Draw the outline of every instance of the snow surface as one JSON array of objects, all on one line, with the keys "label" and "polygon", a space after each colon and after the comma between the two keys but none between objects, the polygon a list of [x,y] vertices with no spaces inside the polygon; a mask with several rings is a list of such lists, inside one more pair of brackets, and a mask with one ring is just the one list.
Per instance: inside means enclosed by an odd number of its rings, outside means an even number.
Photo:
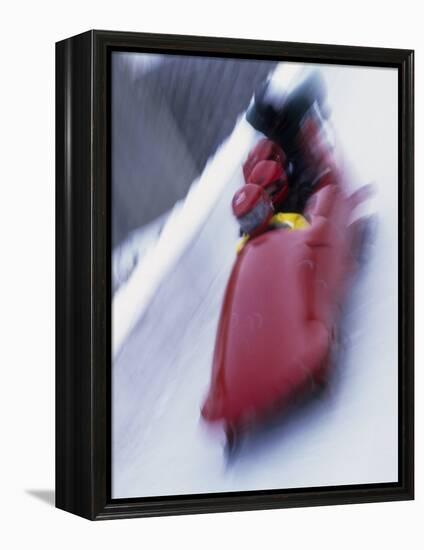
[{"label": "snow surface", "polygon": [[[378,229],[371,258],[359,276],[346,305],[341,332],[341,349],[336,372],[327,393],[296,409],[245,440],[236,458],[229,463],[223,451],[224,438],[221,431],[212,429],[201,420],[200,409],[209,384],[215,334],[223,295],[234,258],[237,228],[231,215],[230,204],[233,193],[243,182],[241,165],[258,136],[243,118],[192,187],[185,202],[177,207],[168,218],[155,246],[151,245],[126,284],[116,292],[113,303],[112,442],[112,497],[118,498],[384,482],[397,481],[397,118],[397,71],[392,69],[327,66],[321,68],[327,82],[336,140],[346,153],[356,187],[372,181],[378,189],[372,207],[378,207]],[[291,64],[280,64],[273,78],[279,83],[298,68]]]}]

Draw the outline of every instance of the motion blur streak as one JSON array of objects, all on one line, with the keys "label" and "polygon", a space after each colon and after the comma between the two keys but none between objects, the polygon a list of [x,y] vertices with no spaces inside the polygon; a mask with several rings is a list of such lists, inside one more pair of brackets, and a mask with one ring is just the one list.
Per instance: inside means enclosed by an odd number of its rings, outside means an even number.
[{"label": "motion blur streak", "polygon": [[[373,206],[378,212],[378,229],[369,262],[364,267],[350,295],[343,317],[338,368],[327,395],[292,413],[283,421],[278,419],[266,429],[245,441],[236,461],[227,466],[222,449],[222,434],[210,432],[201,421],[199,411],[208,387],[216,329],[223,295],[234,259],[238,232],[229,207],[235,190],[243,184],[241,166],[254,142],[260,138],[241,117],[230,136],[210,159],[196,183],[186,185],[186,199],[176,196],[152,217],[146,216],[142,225],[165,213],[146,246],[133,253],[135,268],[128,268],[113,299],[114,360],[112,382],[112,497],[118,498],[173,494],[231,491],[393,481],[397,479],[397,217],[396,189],[397,175],[397,73],[389,69],[367,69],[352,67],[322,66],[321,70],[327,82],[336,140],[344,152],[354,189],[368,182],[375,182],[376,192]],[[180,166],[172,156],[173,141],[165,153],[154,151],[176,176],[180,178]],[[281,63],[274,76],[277,86],[285,72]],[[135,226],[126,229],[116,244],[123,243]],[[140,186],[144,196],[140,202],[149,202],[149,193]],[[114,196],[122,181],[114,176]],[[197,178],[197,169],[193,168],[190,183]],[[223,79],[232,79],[231,74],[224,74]],[[196,104],[189,107],[196,114]]]}]

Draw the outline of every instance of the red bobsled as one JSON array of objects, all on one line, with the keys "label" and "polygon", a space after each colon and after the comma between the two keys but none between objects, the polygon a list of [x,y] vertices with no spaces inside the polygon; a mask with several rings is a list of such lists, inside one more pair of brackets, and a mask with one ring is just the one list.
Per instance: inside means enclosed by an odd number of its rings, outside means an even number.
[{"label": "red bobsled", "polygon": [[247,242],[235,261],[225,294],[215,344],[210,388],[202,410],[202,416],[208,421],[221,421],[228,429],[237,430],[288,404],[297,393],[311,386],[311,380],[320,383],[325,382],[329,368],[329,359],[340,311],[348,284],[356,264],[354,256],[356,223],[350,224],[353,208],[367,196],[362,190],[349,197],[334,175],[324,176],[320,187],[310,198],[304,214],[310,222],[310,228],[294,231],[279,229],[269,231]]}]

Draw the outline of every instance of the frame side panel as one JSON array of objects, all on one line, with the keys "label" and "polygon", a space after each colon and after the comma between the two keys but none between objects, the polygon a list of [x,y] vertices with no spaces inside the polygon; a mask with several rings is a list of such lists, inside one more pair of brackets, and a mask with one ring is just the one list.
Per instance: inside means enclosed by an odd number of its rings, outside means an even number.
[{"label": "frame side panel", "polygon": [[399,296],[400,300],[399,317],[399,359],[400,363],[399,390],[400,435],[399,450],[401,460],[400,479],[405,490],[410,498],[414,498],[414,51],[409,51],[405,58],[400,69],[399,150],[399,212],[400,216],[399,237]]},{"label": "frame side panel", "polygon": [[92,116],[91,99],[91,32],[56,44],[56,379],[56,507],[88,518],[92,517],[91,410],[91,393],[92,389],[91,372],[91,159],[91,120]]}]

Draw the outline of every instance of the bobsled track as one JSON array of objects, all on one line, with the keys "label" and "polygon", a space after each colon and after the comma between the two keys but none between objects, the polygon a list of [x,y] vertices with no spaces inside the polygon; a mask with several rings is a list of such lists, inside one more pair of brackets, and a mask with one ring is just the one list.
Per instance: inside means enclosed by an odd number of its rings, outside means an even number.
[{"label": "bobsled track", "polygon": [[[112,447],[112,497],[122,498],[212,492],[254,490],[397,481],[397,248],[397,73],[390,69],[369,69],[354,67],[322,66],[322,71],[328,86],[331,121],[352,173],[352,189],[369,182],[375,182],[376,195],[365,208],[376,212],[378,223],[370,257],[357,278],[345,308],[340,333],[340,347],[336,369],[327,392],[313,399],[243,440],[236,456],[229,463],[224,452],[224,436],[221,430],[205,425],[200,416],[200,409],[209,384],[215,335],[223,295],[234,258],[237,228],[231,216],[230,203],[234,191],[243,184],[241,165],[258,136],[241,116],[232,134],[208,164],[201,177],[192,186],[185,202],[178,204],[165,220],[160,234],[150,242],[132,275],[115,294],[113,302]],[[278,66],[275,81],[293,68]]]}]

